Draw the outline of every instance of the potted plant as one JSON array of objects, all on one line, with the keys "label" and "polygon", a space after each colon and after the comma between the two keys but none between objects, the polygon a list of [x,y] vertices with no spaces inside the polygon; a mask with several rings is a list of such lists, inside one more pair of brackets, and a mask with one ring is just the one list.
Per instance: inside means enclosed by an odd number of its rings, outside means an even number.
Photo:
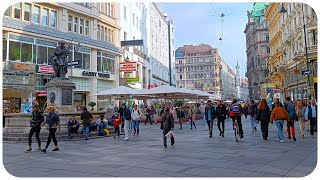
[{"label": "potted plant", "polygon": [[88,105],[90,106],[92,111],[93,111],[93,107],[97,105],[96,104],[95,102],[89,102]]}]

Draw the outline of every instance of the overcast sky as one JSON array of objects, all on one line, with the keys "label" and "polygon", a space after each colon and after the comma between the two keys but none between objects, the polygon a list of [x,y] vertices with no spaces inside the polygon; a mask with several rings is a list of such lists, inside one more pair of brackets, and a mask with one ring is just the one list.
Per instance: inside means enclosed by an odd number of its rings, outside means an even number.
[{"label": "overcast sky", "polygon": [[[161,3],[162,8],[167,14],[173,18],[175,29],[175,49],[187,44],[191,44],[195,45],[203,43],[211,45],[211,46],[219,49],[219,53],[227,64],[234,70],[238,60],[241,68],[239,73],[244,77],[246,70],[246,44],[244,31],[247,20],[247,10],[251,11],[253,3],[208,3]],[[222,24],[222,18],[220,17],[222,13],[225,14]],[[221,36],[222,41],[218,40]]]}]

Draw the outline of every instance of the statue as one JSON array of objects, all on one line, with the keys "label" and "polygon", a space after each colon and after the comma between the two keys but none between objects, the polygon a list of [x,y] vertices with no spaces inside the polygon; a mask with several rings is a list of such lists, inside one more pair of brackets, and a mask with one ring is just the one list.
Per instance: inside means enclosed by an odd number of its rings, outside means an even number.
[{"label": "statue", "polygon": [[67,47],[65,46],[65,42],[61,41],[60,40],[59,44],[54,51],[53,55],[50,57],[53,57],[53,68],[55,73],[55,77],[61,78],[65,78],[66,75],[68,71],[68,57],[69,51]]}]

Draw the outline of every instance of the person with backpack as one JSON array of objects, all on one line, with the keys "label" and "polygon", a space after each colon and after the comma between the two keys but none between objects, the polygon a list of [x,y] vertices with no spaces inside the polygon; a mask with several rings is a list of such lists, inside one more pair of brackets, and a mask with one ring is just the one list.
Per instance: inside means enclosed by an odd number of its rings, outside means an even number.
[{"label": "person with backpack", "polygon": [[257,108],[257,115],[256,119],[260,121],[262,135],[264,140],[267,141],[268,135],[268,129],[271,113],[269,108],[265,99],[262,99]]},{"label": "person with backpack", "polygon": [[291,139],[291,136],[295,142],[296,141],[295,134],[294,122],[294,118],[296,117],[295,111],[295,107],[293,103],[292,104],[291,99],[290,97],[286,97],[285,102],[285,103],[284,107],[288,114],[289,114],[290,119],[291,120],[287,122],[287,127],[288,139]]},{"label": "person with backpack", "polygon": [[248,115],[250,115],[251,125],[252,131],[257,131],[257,127],[256,129],[257,124],[256,121],[257,107],[256,102],[255,104],[254,100],[251,100],[250,104],[248,108]]},{"label": "person with backpack", "polygon": [[310,131],[312,138],[313,136],[315,131],[316,133],[317,131],[317,106],[315,102],[315,100],[311,100],[311,102],[307,107],[305,113],[305,119],[310,121]]},{"label": "person with backpack", "polygon": [[36,134],[36,138],[38,143],[38,147],[37,151],[41,151],[41,144],[40,135],[41,127],[41,123],[44,122],[44,118],[42,114],[43,113],[40,113],[38,109],[38,105],[35,104],[33,105],[32,118],[30,122],[31,129],[30,129],[28,137],[28,142],[29,148],[24,152],[31,152],[32,150],[32,145],[31,147],[32,141],[32,137],[35,132]]},{"label": "person with backpack", "polygon": [[239,128],[240,138],[243,138],[244,136],[243,127],[242,129],[241,115],[243,112],[241,105],[239,104],[236,98],[234,98],[232,103],[230,107],[230,116],[233,122],[234,123],[237,119],[237,121]]},{"label": "person with backpack", "polygon": [[46,118],[46,120],[45,125],[46,123],[49,127],[49,133],[47,143],[44,149],[40,150],[45,153],[46,153],[46,151],[49,146],[51,142],[51,138],[53,140],[55,147],[52,151],[59,151],[58,145],[57,142],[55,135],[58,127],[59,132],[60,130],[60,121],[59,117],[55,112],[54,114],[55,108],[54,106],[49,106],[49,112]]},{"label": "person with backpack", "polygon": [[137,105],[135,104],[133,109],[131,113],[131,115],[133,122],[134,135],[139,135],[139,127],[141,114],[139,110]]},{"label": "person with backpack", "polygon": [[82,132],[83,134],[84,129],[86,132],[86,136],[85,140],[88,140],[89,135],[89,131],[92,119],[93,118],[91,113],[88,111],[86,107],[84,107],[80,118],[82,121],[83,126],[81,134]]},{"label": "person with backpack", "polygon": [[[218,122],[218,128],[220,132],[220,136],[224,137],[225,123],[226,116],[227,112],[226,107],[222,102],[221,100],[218,100],[218,104],[216,108],[216,115]],[[220,125],[222,122],[222,128],[221,130]]]},{"label": "person with backpack", "polygon": [[212,137],[213,121],[215,117],[215,110],[211,103],[211,100],[208,100],[207,103],[207,107],[205,109],[205,116],[209,130],[209,138],[213,138]]}]

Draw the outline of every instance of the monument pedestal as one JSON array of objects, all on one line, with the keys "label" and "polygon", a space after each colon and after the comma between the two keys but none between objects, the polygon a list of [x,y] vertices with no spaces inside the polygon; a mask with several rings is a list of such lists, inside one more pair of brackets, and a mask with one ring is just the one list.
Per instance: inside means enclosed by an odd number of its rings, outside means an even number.
[{"label": "monument pedestal", "polygon": [[47,92],[48,94],[47,98],[48,106],[51,105],[55,105],[58,111],[65,112],[74,112],[73,101],[73,90],[76,88],[75,85],[70,79],[66,78],[53,78],[50,82],[46,83]]}]

